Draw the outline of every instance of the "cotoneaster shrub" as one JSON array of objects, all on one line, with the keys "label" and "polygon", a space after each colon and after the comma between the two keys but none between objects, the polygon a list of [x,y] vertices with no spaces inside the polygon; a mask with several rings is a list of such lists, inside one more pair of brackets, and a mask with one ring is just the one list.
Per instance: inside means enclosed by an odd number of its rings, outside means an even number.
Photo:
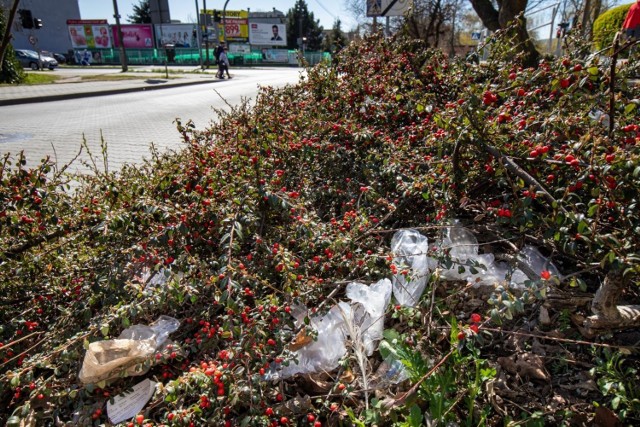
[{"label": "cotoneaster shrub", "polygon": [[[347,281],[373,282],[392,274],[389,240],[396,229],[415,226],[435,241],[448,221],[457,219],[491,243],[494,251],[507,253],[531,241],[558,262],[569,279],[557,286],[594,292],[609,270],[620,269],[633,279],[638,269],[638,155],[637,88],[620,81],[615,87],[613,132],[603,124],[609,106],[607,69],[569,57],[526,70],[495,55],[481,67],[450,59],[416,41],[372,36],[343,50],[335,64],[313,67],[300,84],[277,90],[264,87],[254,104],[238,106],[205,131],[196,131],[188,120],[177,123],[185,144],[180,152],[156,156],[144,165],[83,178],[75,195],[59,191],[66,177],[48,161],[29,169],[22,158],[2,168],[0,192],[1,289],[0,342],[0,400],[9,415],[71,421],[84,425],[105,423],[104,406],[109,399],[141,380],[130,378],[83,387],[76,379],[87,343],[112,338],[130,324],[148,324],[164,313],[182,320],[171,349],[150,359],[148,376],[162,384],[142,415],[144,423],[176,425],[331,425],[352,416],[364,420],[363,394],[357,380],[347,387],[334,377],[320,394],[292,380],[273,385],[262,378],[271,366],[290,362],[290,344],[296,332],[292,314],[301,304],[320,314],[339,299]],[[426,360],[438,360],[456,347],[438,331],[456,329],[445,309],[435,312],[429,329],[419,322],[389,321]],[[466,390],[466,365],[446,365],[451,374],[447,390]],[[416,411],[401,406],[390,412],[379,411],[383,422],[408,417]],[[471,415],[474,402],[466,406],[452,406],[447,416],[457,420]],[[301,411],[290,410],[294,397],[307,394],[313,396]],[[166,279],[163,286],[149,286],[149,278],[156,273]],[[488,406],[485,395],[474,392],[471,401]],[[358,372],[348,359],[341,372]],[[390,307],[389,317],[408,319]],[[419,402],[426,414],[430,403]],[[509,406],[512,417],[521,409]]]}]

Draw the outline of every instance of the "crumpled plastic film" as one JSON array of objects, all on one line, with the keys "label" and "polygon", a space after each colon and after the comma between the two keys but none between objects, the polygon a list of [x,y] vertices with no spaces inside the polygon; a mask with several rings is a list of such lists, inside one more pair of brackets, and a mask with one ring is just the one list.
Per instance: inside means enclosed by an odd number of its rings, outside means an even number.
[{"label": "crumpled plastic film", "polygon": [[[296,351],[297,362],[291,361],[289,365],[273,371],[267,375],[267,379],[288,378],[297,374],[307,374],[333,370],[337,367],[339,362],[347,352],[346,341],[349,330],[358,330],[358,336],[348,337],[353,340],[357,339],[361,340],[366,352],[367,356],[371,356],[375,350],[377,342],[383,338],[385,312],[390,302],[392,285],[390,279],[383,279],[369,286],[359,283],[351,283],[347,285],[346,294],[351,302],[340,302],[331,308],[324,316],[311,318],[309,323],[317,332],[317,339]],[[298,324],[301,324],[305,310],[299,307],[294,307],[294,314]],[[346,322],[352,323],[347,327]]]},{"label": "crumpled plastic film", "polygon": [[345,317],[350,315],[351,306],[345,302],[340,302],[322,317],[310,319],[310,324],[317,332],[317,339],[296,351],[297,364],[294,360],[287,366],[283,366],[281,370],[272,373],[267,379],[288,378],[297,374],[316,373],[336,369],[340,360],[346,353],[345,341],[346,337],[346,332],[344,327]]},{"label": "crumpled plastic film", "polygon": [[[454,264],[448,269],[443,269],[440,276],[446,280],[463,280],[471,283],[478,284],[485,283],[489,284],[504,279],[504,274],[500,278],[500,273],[494,265],[495,258],[493,254],[479,254],[479,245],[475,236],[467,229],[457,223],[452,226],[447,228],[446,235],[441,244],[442,249],[448,250],[450,257]],[[460,266],[464,268],[464,271],[459,271]],[[472,267],[476,272],[471,271]]]},{"label": "crumpled plastic film", "polygon": [[[523,262],[539,277],[543,271],[549,271],[553,277],[561,278],[561,275],[557,267],[546,258],[540,252],[536,247],[529,245],[525,245],[517,255],[518,259]],[[516,269],[511,276],[511,286],[518,288],[524,287],[526,281],[530,280],[525,273],[518,269]]]},{"label": "crumpled plastic film", "polygon": [[390,279],[383,279],[369,286],[359,283],[350,283],[346,289],[346,295],[353,303],[361,303],[366,313],[358,326],[361,331],[361,338],[365,347],[367,356],[371,356],[375,349],[375,343],[383,338],[384,326],[384,317],[386,309],[390,301],[392,290],[392,285]]},{"label": "crumpled plastic film", "polygon": [[[392,238],[391,245],[391,250],[394,256],[393,263],[397,269],[397,273],[393,275],[392,280],[394,297],[400,305],[413,307],[416,306],[425,288],[430,272],[430,263],[427,256],[428,248],[428,239],[416,230],[411,229],[397,231]],[[410,270],[406,276],[402,273],[405,269]]]}]

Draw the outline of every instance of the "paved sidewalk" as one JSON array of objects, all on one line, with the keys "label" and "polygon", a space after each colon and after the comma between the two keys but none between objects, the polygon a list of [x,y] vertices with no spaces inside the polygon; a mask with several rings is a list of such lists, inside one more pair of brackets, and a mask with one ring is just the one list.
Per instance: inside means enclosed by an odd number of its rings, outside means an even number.
[{"label": "paved sidewalk", "polygon": [[[82,70],[74,74],[73,70],[65,69],[63,77],[56,83],[37,85],[28,85],[6,86],[0,87],[0,106],[13,105],[94,96],[140,91],[154,90],[180,86],[212,83],[222,81],[215,77],[216,68],[212,68],[202,72],[187,72],[191,70],[171,70],[167,79],[165,73],[158,73],[158,66],[153,69],[121,73],[117,73],[112,70],[105,71],[100,69]],[[105,80],[82,81],[82,77],[92,76],[103,75]],[[113,77],[123,75],[135,77],[131,79],[119,80]]]}]

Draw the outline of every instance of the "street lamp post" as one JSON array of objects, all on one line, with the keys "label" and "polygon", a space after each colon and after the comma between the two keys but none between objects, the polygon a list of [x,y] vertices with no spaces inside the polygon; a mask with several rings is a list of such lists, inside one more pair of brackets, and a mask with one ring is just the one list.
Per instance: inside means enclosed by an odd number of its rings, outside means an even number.
[{"label": "street lamp post", "polygon": [[224,41],[226,46],[228,47],[227,41],[226,38],[226,10],[229,0],[226,0],[224,5],[223,7],[222,24],[223,30],[222,28],[223,40]]},{"label": "street lamp post", "polygon": [[123,35],[120,22],[120,17],[118,9],[117,0],[113,0],[114,12],[114,17],[116,21],[117,31],[120,44],[120,56],[122,67],[122,71],[124,72],[128,71],[126,52],[124,44]]}]

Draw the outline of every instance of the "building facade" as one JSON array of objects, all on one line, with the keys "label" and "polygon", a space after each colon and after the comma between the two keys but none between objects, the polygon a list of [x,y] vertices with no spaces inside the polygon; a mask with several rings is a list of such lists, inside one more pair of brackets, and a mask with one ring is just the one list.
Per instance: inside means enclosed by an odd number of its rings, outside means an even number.
[{"label": "building facade", "polygon": [[[80,19],[80,10],[77,0],[20,0],[18,9],[30,10],[33,18],[43,20],[41,29],[29,28],[24,28],[21,22],[20,15],[16,14],[11,31],[12,35],[11,43],[15,49],[25,49],[44,50],[62,53],[67,53],[71,48],[71,42],[68,35],[67,24],[67,19]],[[7,17],[14,0],[0,0],[0,5],[4,10]]]}]

